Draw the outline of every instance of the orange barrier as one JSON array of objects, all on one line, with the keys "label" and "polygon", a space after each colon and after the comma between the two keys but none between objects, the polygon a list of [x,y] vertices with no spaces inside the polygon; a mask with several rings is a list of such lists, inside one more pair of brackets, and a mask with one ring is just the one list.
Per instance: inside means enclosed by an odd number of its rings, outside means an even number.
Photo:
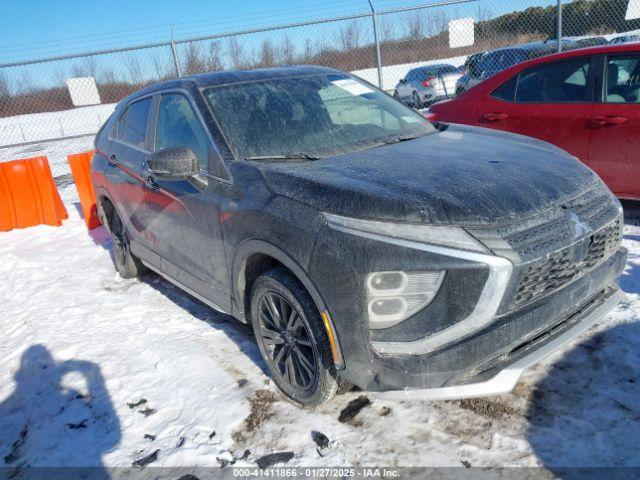
[{"label": "orange barrier", "polygon": [[0,163],[0,231],[7,231],[17,228],[23,228],[41,224],[60,226],[63,219],[67,219],[68,215],[53,179],[47,158],[43,156]]},{"label": "orange barrier", "polygon": [[68,155],[68,160],[77,189],[85,222],[89,230],[97,227],[101,225],[97,212],[96,199],[90,177],[90,164],[94,150],[81,153]]}]

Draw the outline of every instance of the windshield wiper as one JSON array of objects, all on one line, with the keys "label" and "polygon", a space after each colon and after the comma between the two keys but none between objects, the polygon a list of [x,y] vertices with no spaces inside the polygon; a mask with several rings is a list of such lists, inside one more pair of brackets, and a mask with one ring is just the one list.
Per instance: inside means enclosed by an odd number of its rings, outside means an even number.
[{"label": "windshield wiper", "polygon": [[383,143],[388,144],[393,144],[402,142],[416,139],[424,135],[400,135],[398,136],[394,136],[383,139]]},{"label": "windshield wiper", "polygon": [[278,160],[282,159],[287,160],[293,159],[293,160],[297,159],[312,160],[319,160],[321,157],[314,156],[304,153],[291,153],[293,154],[272,155],[250,156],[244,158],[247,160]]}]

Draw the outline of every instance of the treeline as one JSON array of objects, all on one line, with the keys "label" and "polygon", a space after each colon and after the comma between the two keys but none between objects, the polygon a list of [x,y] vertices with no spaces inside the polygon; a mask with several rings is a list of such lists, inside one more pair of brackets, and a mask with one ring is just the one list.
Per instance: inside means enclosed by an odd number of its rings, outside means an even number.
[{"label": "treeline", "polygon": [[[369,18],[326,25],[327,32],[318,33],[313,42],[309,38],[302,44],[292,41],[291,32],[303,35],[302,29],[286,32],[274,31],[273,35],[258,42],[254,36],[240,37],[182,44],[178,49],[179,67],[182,75],[227,69],[244,69],[296,64],[318,64],[349,71],[376,67],[376,57]],[[495,17],[481,1],[476,16],[475,42],[473,46],[453,50],[449,48],[448,26],[452,10],[441,7],[399,15],[381,15],[379,32],[383,67],[468,54],[514,44],[556,37],[557,8],[553,6],[529,8]],[[56,70],[58,88],[36,88],[27,66],[20,77],[10,79],[5,72],[0,71],[0,117],[68,109],[73,107],[64,80],[67,76],[93,76],[96,80],[102,103],[117,102],[131,92],[150,83],[177,77],[176,64],[167,48],[150,52],[134,51],[122,57],[87,57],[77,61],[66,76]],[[625,21],[627,0],[576,0],[563,6],[563,36],[595,35],[640,29],[640,20]],[[40,68],[57,68],[45,63]],[[106,58],[111,62],[110,68],[106,68]],[[112,67],[117,60],[117,69]]]},{"label": "treeline", "polygon": [[[629,0],[575,0],[570,3],[564,3],[562,11],[563,15],[562,36],[579,36],[605,34],[640,29],[640,20],[633,20],[627,21],[625,17]],[[477,26],[480,33],[484,30],[498,34],[525,34],[536,32],[551,38],[556,38],[557,7],[552,5],[547,7],[534,7],[521,11],[509,13],[482,23]]]},{"label": "treeline", "polygon": [[[17,95],[0,95],[0,118],[25,114],[60,111],[73,108],[73,106],[67,86],[62,86],[45,89],[36,90]],[[141,86],[125,82],[115,82],[111,83],[99,84],[98,87],[102,103],[113,103],[117,102],[129,94],[140,88]]]}]

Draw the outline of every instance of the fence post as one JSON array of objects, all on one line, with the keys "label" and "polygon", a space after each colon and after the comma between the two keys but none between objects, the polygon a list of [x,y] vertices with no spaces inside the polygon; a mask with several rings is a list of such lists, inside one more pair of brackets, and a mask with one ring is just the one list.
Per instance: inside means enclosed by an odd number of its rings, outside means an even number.
[{"label": "fence post", "polygon": [[374,39],[376,47],[376,59],[378,75],[378,87],[382,90],[384,90],[382,70],[381,54],[380,49],[380,44],[378,32],[378,19],[376,11],[373,5],[372,0],[368,0],[372,13],[373,25]]},{"label": "fence post", "polygon": [[181,71],[177,52],[176,45],[172,37],[171,42],[171,48],[174,61],[175,68],[177,77],[181,77]]},{"label": "fence post", "polygon": [[561,45],[562,39],[562,0],[557,0],[557,30],[558,52],[562,52],[562,43]]}]

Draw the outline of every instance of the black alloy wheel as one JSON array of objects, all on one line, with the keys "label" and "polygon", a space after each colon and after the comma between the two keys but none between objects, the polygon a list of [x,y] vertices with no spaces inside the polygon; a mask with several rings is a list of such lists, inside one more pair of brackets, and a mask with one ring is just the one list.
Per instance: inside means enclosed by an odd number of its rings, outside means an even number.
[{"label": "black alloy wheel", "polygon": [[276,385],[285,396],[297,404],[309,408],[313,408],[330,400],[340,391],[346,391],[351,385],[337,375],[329,340],[317,306],[301,282],[283,267],[277,267],[264,273],[257,278],[252,286],[250,300],[250,319],[258,346]]},{"label": "black alloy wheel", "polygon": [[284,381],[288,383],[296,393],[305,396],[314,390],[318,380],[319,370],[318,366],[319,362],[318,355],[313,345],[309,331],[302,318],[302,314],[285,298],[277,292],[267,292],[261,298],[259,304],[259,329],[262,342],[270,357],[270,361]]}]

